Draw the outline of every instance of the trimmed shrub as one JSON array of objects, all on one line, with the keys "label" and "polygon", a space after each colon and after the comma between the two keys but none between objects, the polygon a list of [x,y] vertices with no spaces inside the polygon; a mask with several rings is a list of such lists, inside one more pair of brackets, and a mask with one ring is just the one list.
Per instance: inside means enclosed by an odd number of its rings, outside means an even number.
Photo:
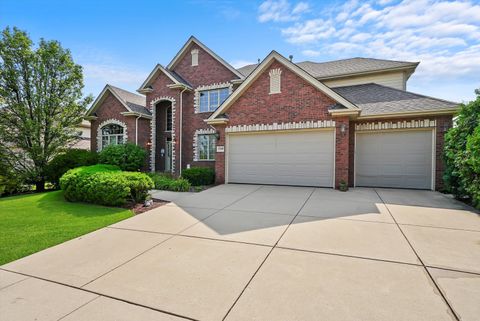
[{"label": "trimmed shrub", "polygon": [[119,168],[125,171],[137,171],[144,167],[146,163],[147,152],[142,148],[134,144],[130,143],[115,145],[111,145],[104,148],[99,154],[99,163],[103,164],[107,164],[119,166]]},{"label": "trimmed shrub", "polygon": [[173,178],[168,175],[157,173],[149,173],[150,178],[154,181],[155,189],[172,191],[185,192],[190,190],[191,186],[190,182],[182,178],[177,179]]},{"label": "trimmed shrub", "polygon": [[121,171],[118,166],[100,164],[98,165],[79,167],[68,171],[61,177],[60,182],[65,198],[69,201],[79,201],[104,205],[117,206],[122,205],[128,202],[141,202],[145,200],[149,190],[154,187],[153,181],[145,173],[127,172]]},{"label": "trimmed shrub", "polygon": [[55,187],[59,187],[59,183],[60,177],[64,174],[70,169],[82,166],[95,165],[98,161],[98,155],[94,152],[89,151],[80,149],[71,149],[64,152],[65,153],[60,154],[53,158],[49,163],[46,170],[46,177],[48,181],[55,185]]},{"label": "trimmed shrub", "polygon": [[193,186],[207,185],[211,185],[214,184],[215,180],[215,172],[213,169],[204,167],[191,167],[193,168],[183,170],[182,173],[182,177],[189,181]]}]

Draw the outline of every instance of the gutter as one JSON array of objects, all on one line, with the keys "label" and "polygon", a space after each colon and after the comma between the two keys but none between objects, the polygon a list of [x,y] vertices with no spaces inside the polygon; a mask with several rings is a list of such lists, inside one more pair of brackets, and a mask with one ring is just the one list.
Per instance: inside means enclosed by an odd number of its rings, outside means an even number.
[{"label": "gutter", "polygon": [[138,147],[138,122],[139,118],[143,117],[140,115],[139,114],[135,121],[135,143]]},{"label": "gutter", "polygon": [[183,122],[183,93],[187,90],[189,90],[190,89],[186,86],[185,86],[180,93],[180,115],[179,142],[179,173],[181,177],[182,171],[182,142]]}]

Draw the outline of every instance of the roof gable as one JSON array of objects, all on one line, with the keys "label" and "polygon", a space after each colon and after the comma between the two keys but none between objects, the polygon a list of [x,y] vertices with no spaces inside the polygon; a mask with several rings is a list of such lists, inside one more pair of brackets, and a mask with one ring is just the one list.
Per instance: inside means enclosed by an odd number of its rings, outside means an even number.
[{"label": "roof gable", "polygon": [[192,90],[192,86],[185,80],[177,74],[175,72],[168,70],[158,63],[137,91],[141,93],[147,91],[148,87],[155,78],[161,73],[165,75],[172,81],[173,85],[176,85],[185,87]]},{"label": "roof gable", "polygon": [[148,115],[151,113],[145,108],[146,104],[145,97],[130,92],[114,86],[107,84],[102,91],[97,97],[90,108],[87,112],[85,116],[92,116],[94,112],[98,109],[106,98],[109,93],[113,95],[122,105],[126,110],[127,112],[134,113],[138,113]]},{"label": "roof gable", "polygon": [[243,74],[237,70],[223,59],[210,49],[193,36],[191,36],[167,66],[168,70],[173,70],[176,65],[187,52],[187,50],[192,43],[194,43],[223,65],[235,75],[240,78],[244,78]]},{"label": "roof gable", "polygon": [[218,116],[226,112],[228,109],[253,83],[267,68],[273,60],[275,60],[306,81],[314,87],[342,105],[345,106],[347,111],[359,111],[359,108],[349,101],[340,95],[293,63],[275,51],[272,51],[250,74],[245,80],[208,119],[207,121],[213,121]]}]

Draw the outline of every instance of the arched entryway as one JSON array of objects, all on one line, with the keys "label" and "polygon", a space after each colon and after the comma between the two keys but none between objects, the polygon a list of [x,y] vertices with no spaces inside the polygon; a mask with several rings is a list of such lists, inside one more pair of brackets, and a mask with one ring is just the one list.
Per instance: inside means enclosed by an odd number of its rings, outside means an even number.
[{"label": "arched entryway", "polygon": [[157,99],[152,105],[153,116],[152,123],[152,131],[153,129],[152,142],[152,169],[159,172],[174,172],[174,141],[174,100],[170,99]]}]

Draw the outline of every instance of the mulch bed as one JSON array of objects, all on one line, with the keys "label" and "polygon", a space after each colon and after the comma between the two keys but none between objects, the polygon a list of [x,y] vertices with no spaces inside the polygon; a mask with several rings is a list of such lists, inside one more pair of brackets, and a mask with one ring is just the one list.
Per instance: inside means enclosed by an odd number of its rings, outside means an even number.
[{"label": "mulch bed", "polygon": [[159,207],[169,203],[170,202],[154,199],[152,205],[148,207],[145,207],[142,203],[134,204],[128,204],[125,206],[124,207],[129,209],[133,211],[135,215],[137,215],[148,211]]}]

